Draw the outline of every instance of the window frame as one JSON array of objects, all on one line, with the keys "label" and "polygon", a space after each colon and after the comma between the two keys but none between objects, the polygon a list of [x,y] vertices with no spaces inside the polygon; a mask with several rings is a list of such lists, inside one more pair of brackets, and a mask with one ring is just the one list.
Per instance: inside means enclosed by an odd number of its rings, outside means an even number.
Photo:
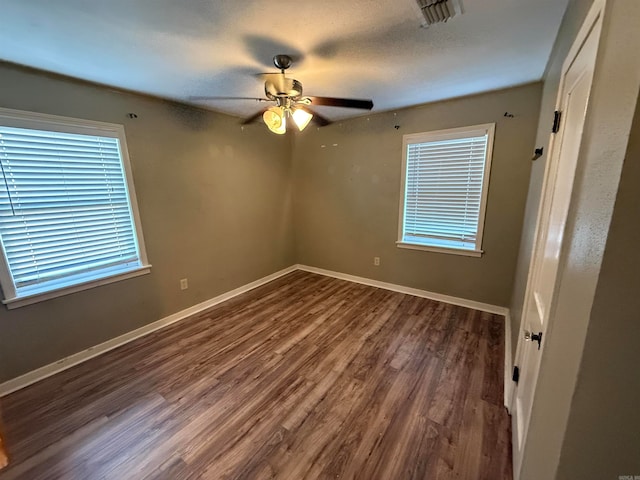
[{"label": "window frame", "polygon": [[73,293],[150,273],[151,267],[148,261],[131,168],[124,127],[123,125],[31,112],[9,109],[0,107],[0,124],[7,127],[33,129],[55,132],[118,138],[119,143],[121,160],[128,200],[130,205],[133,225],[140,265],[127,270],[92,278],[72,284],[36,293],[18,296],[9,267],[3,244],[0,240],[0,284],[3,294],[2,303],[6,305],[8,309],[16,308]]},{"label": "window frame", "polygon": [[[495,134],[495,123],[487,123],[469,126],[403,135],[403,147],[398,226],[397,247],[401,248],[475,257],[481,257],[484,252],[482,248],[486,210]],[[476,136],[487,135],[487,144],[484,165],[480,207],[478,218],[478,224],[475,247],[471,249],[431,245],[404,241],[404,225],[406,201],[407,166],[407,157],[409,145],[445,140],[450,140]]]}]

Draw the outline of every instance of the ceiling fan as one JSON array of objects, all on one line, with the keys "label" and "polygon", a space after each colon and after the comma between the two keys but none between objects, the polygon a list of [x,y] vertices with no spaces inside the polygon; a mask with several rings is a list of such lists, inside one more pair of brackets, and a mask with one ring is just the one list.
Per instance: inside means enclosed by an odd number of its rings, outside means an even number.
[{"label": "ceiling fan", "polygon": [[297,128],[301,131],[307,126],[312,119],[321,126],[328,125],[331,121],[310,109],[311,106],[326,106],[372,110],[373,106],[372,99],[350,99],[329,97],[303,96],[302,84],[296,79],[285,77],[285,71],[293,64],[293,59],[288,55],[281,54],[273,57],[273,63],[281,72],[260,74],[265,80],[264,90],[266,98],[248,97],[189,97],[193,100],[252,100],[260,102],[274,102],[274,105],[260,111],[244,120],[243,125],[251,123],[262,117],[264,122],[271,131],[277,134],[285,134],[288,120],[292,119]]}]

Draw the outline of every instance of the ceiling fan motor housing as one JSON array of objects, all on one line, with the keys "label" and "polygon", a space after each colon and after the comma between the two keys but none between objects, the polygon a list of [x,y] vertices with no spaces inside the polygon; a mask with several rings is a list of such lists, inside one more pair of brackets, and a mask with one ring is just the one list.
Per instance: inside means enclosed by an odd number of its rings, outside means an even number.
[{"label": "ceiling fan motor housing", "polygon": [[283,76],[283,78],[275,80],[268,79],[265,83],[265,95],[271,100],[276,100],[279,98],[285,97],[294,99],[294,100],[302,96],[303,89],[301,83],[294,79],[290,79]]}]

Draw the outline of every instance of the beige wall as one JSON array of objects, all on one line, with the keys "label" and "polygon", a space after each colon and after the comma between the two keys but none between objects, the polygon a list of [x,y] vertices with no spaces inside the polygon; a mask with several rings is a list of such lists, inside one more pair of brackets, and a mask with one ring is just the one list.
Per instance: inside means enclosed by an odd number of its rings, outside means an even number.
[{"label": "beige wall", "polygon": [[589,324],[580,373],[576,387],[559,466],[558,480],[568,480],[583,478],[617,478],[622,475],[640,475],[640,378],[638,371],[640,348],[640,219],[640,104],[637,104],[629,145],[624,163]]},{"label": "beige wall", "polygon": [[[290,142],[257,126],[240,129],[236,118],[34,72],[0,63],[0,106],[18,109],[123,124],[125,128],[149,260],[153,266],[151,274],[12,310],[0,309],[0,382],[84,349],[294,264],[290,182]],[[179,278],[189,278],[189,290],[179,290]],[[139,117],[133,121],[126,117],[130,111]]]},{"label": "beige wall", "polygon": [[[538,118],[541,84],[533,84],[515,88],[343,121],[322,129],[309,129],[294,140],[295,218],[297,257],[299,263],[497,305],[508,306],[511,294],[535,135]],[[483,244],[484,256],[479,258],[396,248],[398,222],[403,135],[491,122],[497,123]],[[373,256],[381,257],[380,267],[373,267]],[[506,111],[515,114],[514,119],[503,116]]]},{"label": "beige wall", "polygon": [[540,109],[539,122],[536,138],[536,147],[544,147],[544,155],[532,164],[522,231],[516,271],[513,287],[513,293],[510,304],[512,342],[514,356],[517,343],[527,280],[530,263],[545,166],[548,157],[552,123],[560,82],[562,64],[580,28],[593,0],[571,0],[563,20],[546,69]]}]

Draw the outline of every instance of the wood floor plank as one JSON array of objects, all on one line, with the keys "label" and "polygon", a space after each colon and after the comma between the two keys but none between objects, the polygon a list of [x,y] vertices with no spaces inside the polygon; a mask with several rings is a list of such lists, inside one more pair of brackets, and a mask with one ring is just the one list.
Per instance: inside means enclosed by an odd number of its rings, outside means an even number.
[{"label": "wood floor plank", "polygon": [[476,353],[480,345],[480,338],[464,330],[456,329],[452,335],[451,342],[446,355],[438,386],[431,400],[431,404],[427,415],[431,420],[453,431],[457,431],[462,419],[464,402],[469,392],[471,374],[474,370],[474,364],[477,360]]},{"label": "wood floor plank", "polygon": [[0,480],[168,479],[175,480],[200,479],[429,479],[510,480],[510,420],[501,402],[503,392],[504,319],[500,316],[298,271],[2,398],[7,440],[13,462],[0,473]]}]

